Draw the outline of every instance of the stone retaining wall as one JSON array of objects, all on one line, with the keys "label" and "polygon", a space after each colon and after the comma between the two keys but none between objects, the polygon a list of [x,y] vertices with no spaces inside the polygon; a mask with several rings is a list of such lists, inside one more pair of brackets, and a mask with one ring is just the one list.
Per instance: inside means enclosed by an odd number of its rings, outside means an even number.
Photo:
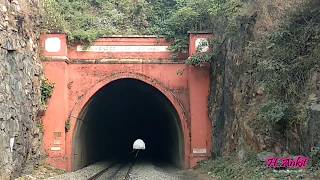
[{"label": "stone retaining wall", "polygon": [[[32,169],[32,167],[36,166],[40,157],[41,137],[41,132],[37,116],[40,106],[40,80],[42,73],[42,68],[38,58],[38,39],[40,27],[39,10],[38,0],[0,0],[0,179],[11,179],[21,174],[21,173]],[[10,148],[10,138],[13,143],[12,152]]]}]

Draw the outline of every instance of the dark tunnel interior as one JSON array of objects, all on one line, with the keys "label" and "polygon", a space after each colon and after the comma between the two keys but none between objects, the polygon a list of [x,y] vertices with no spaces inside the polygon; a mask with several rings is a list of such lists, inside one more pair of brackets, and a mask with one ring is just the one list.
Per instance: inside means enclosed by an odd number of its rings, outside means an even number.
[{"label": "dark tunnel interior", "polygon": [[159,162],[168,163],[178,167],[182,167],[184,157],[182,132],[179,117],[174,107],[168,99],[158,90],[152,86],[139,80],[131,79],[120,79],[112,82],[99,90],[91,99],[83,109],[78,120],[77,128],[74,140],[74,171],[99,161],[115,161],[127,158],[132,149],[133,143],[136,139],[142,139],[146,145],[146,150],[139,152],[139,160],[145,160],[156,163]]}]

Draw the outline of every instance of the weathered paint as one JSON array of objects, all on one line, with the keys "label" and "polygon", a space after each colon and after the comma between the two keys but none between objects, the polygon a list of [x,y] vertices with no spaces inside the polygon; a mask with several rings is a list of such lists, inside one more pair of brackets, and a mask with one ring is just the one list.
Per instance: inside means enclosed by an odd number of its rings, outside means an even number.
[{"label": "weathered paint", "polygon": [[[79,51],[78,45],[68,48],[68,58],[77,60],[110,59],[142,59],[147,60],[145,59],[158,60],[167,60],[171,59],[173,54],[169,51],[165,51],[145,52],[142,51],[130,52],[108,51],[108,53],[102,52]],[[109,46],[119,46],[119,48],[125,46],[152,46],[156,47],[171,46],[164,38],[146,37],[133,37],[129,38],[123,37],[110,37],[108,38],[100,38],[95,42],[90,45],[94,46],[98,46],[102,49],[106,48],[105,49]],[[181,54],[178,59],[182,60],[186,58],[188,54]]]},{"label": "weathered paint", "polygon": [[[137,52],[98,52],[78,51],[76,46],[67,48],[66,39],[65,35],[41,35],[42,55],[51,60],[43,61],[46,77],[55,84],[54,92],[48,104],[48,108],[43,119],[44,129],[44,149],[48,156],[48,162],[53,166],[70,171],[73,170],[72,164],[73,158],[73,142],[79,115],[82,109],[96,92],[109,83],[118,79],[129,78],[137,79],[151,85],[163,93],[172,104],[178,113],[183,133],[184,143],[184,154],[185,168],[194,167],[198,161],[208,158],[211,153],[211,124],[209,120],[207,107],[209,91],[209,71],[208,67],[196,68],[185,65],[184,62],[185,53],[179,56],[180,60],[176,61],[171,60],[172,53],[165,51],[149,53],[140,50]],[[138,37],[117,37],[101,38],[94,43],[95,46],[165,46],[169,45],[163,38],[147,37]],[[57,37],[61,39],[61,43],[59,52],[46,52],[45,43],[45,39],[53,37]],[[190,46],[189,53],[193,54],[196,50],[195,42],[197,38],[208,38],[209,34],[190,34]],[[70,128],[68,132],[65,131],[65,123],[70,120]],[[113,59],[112,63],[108,63],[109,59]]]},{"label": "weathered paint", "polygon": [[[42,54],[40,54],[44,57],[48,57],[56,59],[67,59],[67,42],[66,35],[64,34],[43,34],[41,35],[40,46]],[[50,39],[56,39],[56,38],[60,39],[60,43],[59,48],[57,47],[46,47],[46,45],[53,46],[55,45],[50,43],[46,43],[47,41],[45,40]],[[46,51],[46,49],[58,49],[58,51],[54,52]]]},{"label": "weathered paint", "polygon": [[[189,54],[190,56],[194,55],[197,51],[198,45],[199,47],[199,42],[204,41],[202,40],[206,40],[208,41],[213,38],[213,37],[212,33],[204,32],[202,33],[190,33],[190,38],[189,42],[190,40],[189,49]],[[209,48],[205,48],[201,50],[207,50],[205,51],[203,52],[210,51],[210,49]]]}]

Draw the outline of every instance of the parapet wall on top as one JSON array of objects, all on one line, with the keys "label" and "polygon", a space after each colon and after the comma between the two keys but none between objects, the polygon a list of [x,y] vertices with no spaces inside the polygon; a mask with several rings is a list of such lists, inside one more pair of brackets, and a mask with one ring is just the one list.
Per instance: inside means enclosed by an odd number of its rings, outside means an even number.
[{"label": "parapet wall on top", "polygon": [[67,60],[80,63],[96,61],[105,62],[116,62],[120,63],[129,61],[133,63],[136,61],[143,63],[153,63],[173,62],[180,63],[187,59],[190,55],[194,54],[201,41],[206,40],[212,36],[210,33],[190,33],[190,43],[189,52],[181,53],[177,55],[170,51],[170,44],[164,37],[150,36],[140,36],[136,35],[128,36],[121,36],[117,35],[113,36],[106,36],[98,39],[89,45],[78,44],[72,45],[67,44],[67,38],[65,34],[43,34],[41,37],[42,56],[56,60]]}]

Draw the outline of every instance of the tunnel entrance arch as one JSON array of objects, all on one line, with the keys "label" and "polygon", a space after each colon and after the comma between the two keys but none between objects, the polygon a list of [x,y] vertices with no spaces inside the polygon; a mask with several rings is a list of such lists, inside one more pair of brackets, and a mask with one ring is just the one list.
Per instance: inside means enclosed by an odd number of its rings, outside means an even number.
[{"label": "tunnel entrance arch", "polygon": [[134,140],[142,137],[146,142],[147,150],[144,154],[145,158],[153,161],[162,160],[180,167],[188,167],[189,141],[189,130],[183,108],[170,91],[157,82],[138,75],[128,75],[123,74],[119,77],[113,77],[105,81],[102,81],[90,90],[75,107],[70,117],[71,122],[72,136],[67,135],[67,139],[72,145],[71,150],[69,153],[72,160],[70,167],[74,170],[78,169],[95,162],[109,159],[125,157],[132,146]]}]

